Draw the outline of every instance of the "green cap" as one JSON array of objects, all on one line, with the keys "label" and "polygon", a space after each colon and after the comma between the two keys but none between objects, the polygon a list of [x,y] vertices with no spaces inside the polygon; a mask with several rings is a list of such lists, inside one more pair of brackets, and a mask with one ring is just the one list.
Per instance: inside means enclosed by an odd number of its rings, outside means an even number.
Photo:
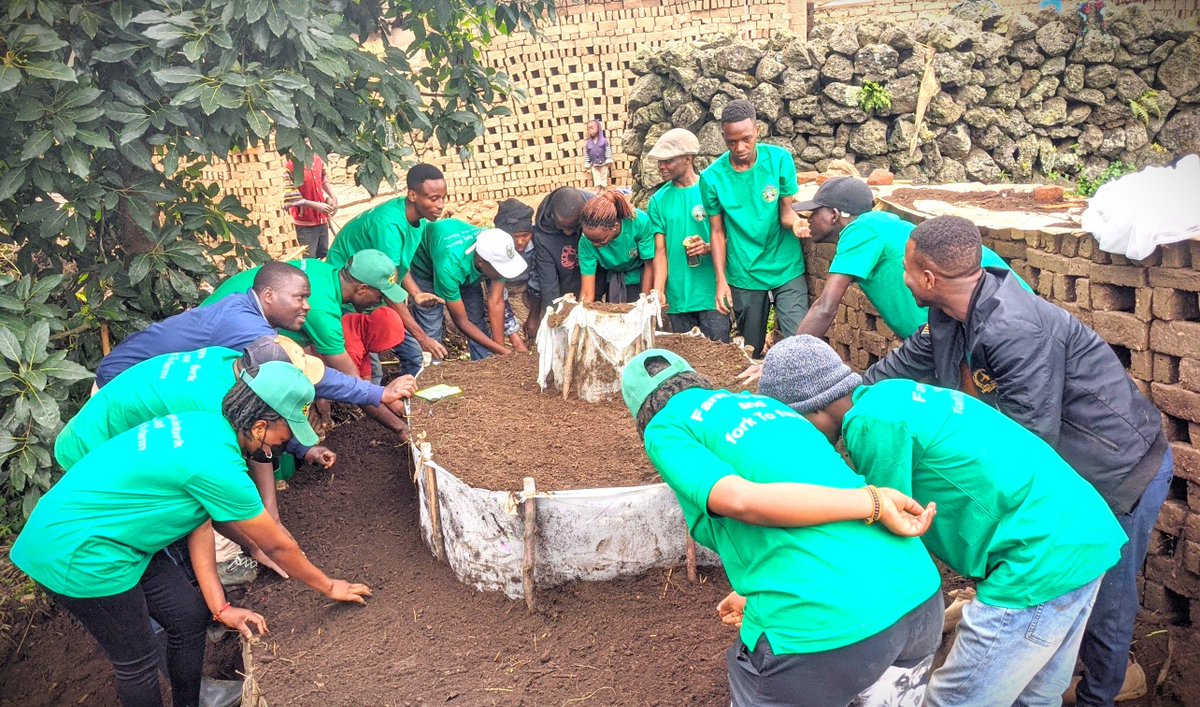
[{"label": "green cap", "polygon": [[[622,374],[622,396],[632,415],[636,417],[645,401],[663,382],[680,373],[695,371],[688,362],[676,353],[662,349],[650,349],[633,358],[624,368]],[[668,366],[653,376],[646,371],[646,360],[657,356],[667,360]]]},{"label": "green cap", "polygon": [[289,363],[280,361],[269,361],[260,365],[256,376],[252,376],[244,369],[239,377],[273,410],[286,420],[296,440],[306,446],[314,446],[320,441],[307,418],[308,410],[315,396],[315,389],[300,369]]},{"label": "green cap", "polygon": [[398,275],[396,266],[387,255],[377,249],[366,249],[355,252],[347,266],[350,275],[356,280],[381,291],[384,297],[392,302],[400,302],[405,300],[407,295],[403,288],[398,283]]}]

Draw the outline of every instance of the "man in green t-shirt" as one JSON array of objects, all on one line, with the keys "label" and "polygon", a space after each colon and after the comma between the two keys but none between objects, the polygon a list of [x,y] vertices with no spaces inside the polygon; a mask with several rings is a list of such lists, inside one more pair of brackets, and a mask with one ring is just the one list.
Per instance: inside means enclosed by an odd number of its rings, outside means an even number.
[{"label": "man in green t-shirt", "polygon": [[734,707],[762,704],[846,705],[866,691],[903,683],[910,694],[892,696],[894,704],[919,704],[926,674],[940,640],[943,609],[938,572],[916,536],[926,531],[935,513],[895,490],[864,485],[814,426],[780,403],[758,395],[714,390],[678,354],[653,348],[634,358],[622,372],[622,394],[643,438],[648,457],[679,500],[690,533],[696,541],[718,553],[734,591],[718,608],[725,622],[740,624],[740,641],[727,652],[728,672]]},{"label": "man in green t-shirt", "polygon": [[[457,219],[445,219],[429,225],[424,238],[413,259],[408,281],[419,291],[432,292],[445,307],[455,325],[467,339],[471,360],[481,360],[493,354],[506,354],[511,352],[504,344],[504,280],[526,271],[526,263],[516,251],[513,237],[500,229],[484,229]],[[426,334],[441,342],[444,333],[444,319],[441,306],[413,313]],[[486,311],[483,291],[485,277],[487,281]]]},{"label": "man in green t-shirt", "polygon": [[799,220],[790,205],[798,188],[794,162],[787,150],[771,145],[759,145],[756,115],[753,105],[744,99],[728,102],[721,115],[723,137],[729,150],[701,174],[699,183],[703,207],[710,220],[712,261],[716,280],[715,308],[723,314],[734,313],[738,330],[758,358],[764,348],[768,315],[773,299],[778,329],[786,334],[796,330],[809,306],[803,255],[795,231]]},{"label": "man in green t-shirt", "polygon": [[938,502],[939,520],[922,538],[931,552],[958,573],[977,582],[978,599],[965,606],[953,647],[944,665],[932,675],[926,705],[1031,704],[1057,699],[1069,685],[1080,643],[1103,575],[1117,562],[1127,538],[1102,497],[1042,440],[996,410],[960,392],[895,378],[867,387],[825,342],[806,334],[782,340],[766,354],[759,390],[805,416],[834,444],[841,438],[856,469],[868,482],[910,493],[918,503]]},{"label": "man in green t-shirt", "polygon": [[[866,183],[851,176],[829,180],[819,188],[811,200],[792,206],[799,212],[809,211],[808,227],[815,241],[837,238],[837,249],[822,290],[795,333],[824,337],[833,321],[840,303],[851,283],[857,283],[890,329],[900,338],[912,336],[928,319],[928,309],[918,305],[904,282],[904,251],[915,226],[888,212],[874,211],[874,195]],[[1011,269],[993,250],[983,247],[981,266]],[[1032,292],[1028,285],[1018,279],[1023,288]]]},{"label": "man in green t-shirt", "polygon": [[701,199],[694,159],[699,150],[698,138],[687,129],[677,128],[664,133],[649,152],[650,158],[658,160],[659,175],[666,181],[650,199],[647,209],[655,241],[654,272],[654,290],[658,292],[672,331],[683,334],[697,327],[707,338],[727,343],[730,339],[730,317],[714,309],[716,281],[711,258],[710,230]]},{"label": "man in green t-shirt", "polygon": [[[380,250],[394,263],[398,282],[407,276],[415,252],[420,244],[427,222],[434,222],[440,217],[446,202],[447,190],[444,176],[436,166],[420,163],[411,167],[406,176],[407,195],[383,203],[353,218],[340,229],[325,260],[336,266],[343,266],[358,251],[368,249]],[[445,356],[445,347],[422,332],[405,301],[392,301],[387,304],[400,315],[407,332],[412,334],[397,350],[401,360],[401,373],[415,375],[421,368],[421,350],[429,351],[437,359]],[[418,306],[441,305],[433,295],[423,295],[413,301]]]},{"label": "man in green t-shirt", "polygon": [[[383,299],[403,300],[406,294],[396,281],[396,270],[390,259],[380,250],[366,249],[356,253],[341,267],[314,259],[288,261],[308,277],[310,288],[308,315],[298,332],[283,330],[279,332],[305,346],[311,345],[328,367],[357,378],[360,373],[346,350],[341,318],[347,305],[360,312],[378,306]],[[260,266],[242,272],[225,280],[200,306],[208,306],[232,294],[249,292]]]}]

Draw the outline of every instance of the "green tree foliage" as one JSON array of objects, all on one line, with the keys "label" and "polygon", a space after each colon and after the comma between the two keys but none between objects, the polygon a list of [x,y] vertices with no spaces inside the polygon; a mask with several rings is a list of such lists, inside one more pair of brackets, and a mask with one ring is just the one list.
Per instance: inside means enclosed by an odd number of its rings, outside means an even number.
[{"label": "green tree foliage", "polygon": [[10,0],[0,12],[0,212],[0,499],[0,526],[28,510],[55,477],[49,451],[56,430],[86,386],[74,386],[99,359],[98,325],[110,324],[117,338],[195,304],[201,283],[234,260],[262,261],[256,230],[239,200],[200,180],[202,168],[232,152],[267,144],[295,156],[298,171],[315,153],[345,155],[361,185],[374,194],[385,180],[392,185],[412,153],[412,136],[462,150],[483,132],[483,119],[509,110],[502,104],[516,93],[507,76],[481,63],[481,50],[494,34],[526,28],[554,10],[551,0],[433,0],[312,2],[303,0],[98,0],[82,3],[47,0]]}]

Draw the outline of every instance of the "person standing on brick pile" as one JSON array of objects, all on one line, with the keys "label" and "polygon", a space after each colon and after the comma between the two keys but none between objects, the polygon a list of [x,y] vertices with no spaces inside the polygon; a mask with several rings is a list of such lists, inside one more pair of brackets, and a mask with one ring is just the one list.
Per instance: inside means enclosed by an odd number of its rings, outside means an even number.
[{"label": "person standing on brick pile", "polygon": [[[494,222],[494,227],[511,234],[518,253],[527,264],[526,272],[505,282],[506,333],[511,338],[513,333],[523,333],[526,341],[532,342],[536,336],[539,321],[541,296],[535,264],[535,247],[533,241],[533,209],[518,199],[508,199],[500,202]],[[509,316],[518,327],[510,334]],[[520,308],[512,307],[513,298],[520,302]],[[518,316],[523,308],[523,320]]]},{"label": "person standing on brick pile", "polygon": [[594,195],[573,187],[560,187],[548,194],[540,203],[535,212],[533,231],[536,277],[539,284],[541,298],[537,318],[539,325],[542,317],[558,298],[569,293],[578,297],[580,289],[578,254],[580,235],[579,217],[583,207]]},{"label": "person standing on brick pile", "polygon": [[[652,349],[635,357],[622,372],[622,395],[642,437],[648,457],[679,500],[692,538],[719,554],[734,591],[718,605],[723,622],[740,627],[740,640],[726,652],[733,707],[756,705],[920,705],[935,650],[941,642],[943,607],[938,571],[917,537],[927,530],[936,512],[891,489],[866,486],[811,423],[779,402],[753,394],[714,390],[681,356],[664,350]],[[789,451],[805,457],[801,465]]]},{"label": "person standing on brick pile", "polygon": [[[509,234],[499,229],[484,229],[457,219],[443,219],[428,226],[423,242],[414,257],[408,279],[415,285],[409,294],[432,291],[445,306],[454,324],[466,338],[471,360],[482,360],[493,354],[506,354],[511,352],[506,346],[504,298],[505,278],[519,276],[527,267]],[[414,313],[425,334],[440,342],[444,335],[444,314],[439,307]],[[485,299],[483,281],[487,279],[487,294]]]},{"label": "person standing on brick pile", "polygon": [[698,138],[686,129],[676,128],[663,133],[649,153],[650,158],[658,160],[659,173],[665,182],[651,198],[647,208],[655,241],[653,289],[658,292],[672,332],[684,333],[697,328],[709,339],[726,343],[730,342],[730,317],[713,309],[715,298],[715,275],[712,267],[709,223],[702,204],[694,160],[699,150]]},{"label": "person standing on brick pile", "polygon": [[[851,283],[858,284],[889,328],[902,339],[913,335],[928,320],[928,310],[918,305],[904,283],[904,251],[914,225],[889,212],[873,210],[874,196],[869,186],[861,180],[851,177],[841,177],[825,182],[811,200],[792,206],[797,212],[811,212],[806,225],[815,241],[837,240],[837,248],[821,293],[813,303],[796,333],[824,337],[833,322],[839,305]],[[1011,270],[1007,263],[988,247],[981,247],[981,266]],[[1014,273],[1017,283],[1029,292],[1034,291]]]},{"label": "person standing on brick pile", "polygon": [[[285,206],[292,218],[296,231],[298,244],[306,247],[307,257],[324,260],[328,252],[329,244],[329,220],[338,210],[338,201],[325,170],[325,164],[319,155],[314,154],[311,166],[303,171],[302,180],[288,196]],[[286,177],[290,185],[294,179],[294,162],[289,158],[286,162]]]},{"label": "person standing on brick pile", "polygon": [[600,120],[596,119],[587,122],[585,129],[584,154],[584,165],[591,177],[593,186],[599,194],[609,186],[613,161],[611,145],[606,136]]},{"label": "person standing on brick pile", "polygon": [[855,470],[870,483],[911,495],[919,504],[937,500],[938,518],[922,539],[931,553],[963,577],[977,582],[978,598],[964,606],[952,648],[944,664],[933,673],[925,699],[928,706],[965,705],[1057,704],[1069,685],[1083,633],[1104,573],[1116,563],[1127,537],[1096,490],[1041,439],[995,409],[960,392],[900,379],[881,381],[867,388],[828,344],[810,335],[800,335],[779,341],[765,356],[759,393],[780,401],[804,416],[835,445],[842,439]]},{"label": "person standing on brick pile", "polygon": [[[96,374],[96,387],[101,389],[131,366],[156,356],[218,346],[240,352],[257,339],[264,336],[275,337],[278,329],[299,332],[308,316],[309,281],[304,272],[286,263],[272,262],[263,265],[254,278],[251,290],[244,294],[233,294],[210,306],[192,309],[164,320],[126,338],[101,361]],[[403,418],[405,384],[393,381],[386,388],[328,368],[320,382],[316,384],[318,395],[324,399],[357,405],[386,428],[407,439],[408,427]]]},{"label": "person standing on brick pile", "polygon": [[[586,204],[580,213],[580,225],[583,236],[579,241],[579,265],[581,278],[580,303],[595,302],[602,297],[611,303],[635,302],[641,294],[649,293],[653,285],[654,238],[648,215],[630,204],[624,195],[614,190],[602,192]],[[598,292],[597,285],[597,272],[601,267],[606,274],[606,279]]]},{"label": "person standing on brick pile", "polygon": [[734,313],[737,329],[757,359],[763,353],[771,304],[775,306],[777,326],[781,332],[795,332],[809,307],[804,261],[797,234],[800,221],[791,205],[798,186],[794,162],[789,152],[773,145],[759,145],[756,112],[749,100],[731,100],[721,112],[722,132],[728,151],[700,174],[701,199],[711,227],[711,253],[716,281],[715,307],[722,314]]},{"label": "person standing on brick pile", "polygon": [[[343,266],[360,250],[374,249],[384,252],[394,264],[398,282],[406,279],[414,255],[421,242],[427,223],[437,221],[445,207],[447,191],[444,175],[437,167],[423,162],[411,167],[406,176],[407,195],[389,200],[357,216],[342,227],[333,242],[326,260],[332,265]],[[440,360],[446,353],[444,346],[424,333],[418,325],[408,305],[403,301],[387,303],[400,316],[409,335],[397,350],[401,374],[416,375],[422,366],[422,349]],[[412,303],[419,307],[439,307],[442,303],[432,294],[424,293]]]},{"label": "person standing on brick pile", "polygon": [[309,561],[294,539],[266,512],[247,471],[245,460],[279,447],[294,436],[302,443],[315,444],[316,436],[304,415],[315,391],[297,368],[284,362],[265,362],[255,371],[242,370],[234,387],[225,395],[219,412],[185,412],[152,419],[93,449],[41,498],[9,553],[11,560],[87,629],[114,667],[118,700],[125,706],[162,705],[158,673],[162,649],[151,628],[151,617],[166,629],[166,660],[173,705],[199,706],[207,627],[215,621],[250,638],[254,630],[265,632],[268,626],[262,616],[228,603],[214,564],[213,525],[231,527],[252,540],[288,574],[331,600],[364,604],[371,591],[367,585],[332,579]]},{"label": "person standing on brick pile", "polygon": [[1081,646],[1080,657],[1085,669],[1076,694],[1079,705],[1110,705],[1118,698],[1145,692],[1145,672],[1128,657],[1139,602],[1136,578],[1145,561],[1150,534],[1173,479],[1173,459],[1158,410],[1140,393],[1110,346],[1068,312],[1021,288],[1011,271],[980,267],[981,234],[973,223],[960,217],[944,216],[925,221],[915,229],[905,250],[905,281],[918,305],[930,307],[928,324],[864,373],[866,385],[890,378],[907,378],[967,392],[999,410],[1047,442],[1101,494],[1129,538],[1117,565],[1104,576]]}]

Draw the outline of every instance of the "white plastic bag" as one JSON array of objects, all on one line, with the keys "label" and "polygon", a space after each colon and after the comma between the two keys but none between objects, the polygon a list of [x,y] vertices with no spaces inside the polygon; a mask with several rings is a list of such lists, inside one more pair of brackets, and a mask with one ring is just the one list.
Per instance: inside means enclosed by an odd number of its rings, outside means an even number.
[{"label": "white plastic bag", "polygon": [[1176,167],[1150,167],[1102,186],[1091,199],[1082,217],[1082,227],[1095,236],[1102,250],[1138,260],[1148,257],[1158,245],[1200,237],[1200,157],[1193,154],[1181,159]]},{"label": "white plastic bag", "polygon": [[[660,307],[657,294],[641,295],[631,311],[622,313],[601,311],[577,305],[572,294],[561,297],[544,315],[537,339],[539,362],[539,384],[543,390],[552,385],[559,390],[564,390],[564,397],[574,396],[586,402],[596,402],[620,393],[620,375],[624,366],[639,353],[653,347],[655,322],[660,320]],[[551,326],[551,320],[570,307],[569,314],[556,326]]]}]

